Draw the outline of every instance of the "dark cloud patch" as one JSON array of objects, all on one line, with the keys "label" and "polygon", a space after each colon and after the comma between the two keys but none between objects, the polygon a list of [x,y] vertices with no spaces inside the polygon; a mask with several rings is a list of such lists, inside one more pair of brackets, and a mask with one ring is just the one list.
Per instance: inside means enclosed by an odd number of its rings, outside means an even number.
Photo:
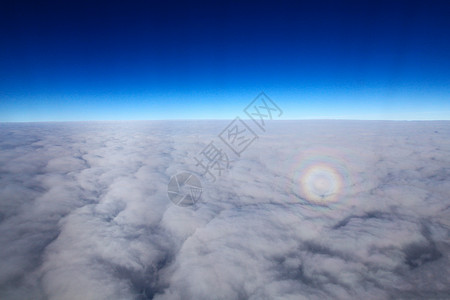
[{"label": "dark cloud patch", "polygon": [[413,244],[406,246],[404,250],[405,254],[405,261],[411,268],[415,268],[419,267],[425,263],[430,262],[437,260],[443,256],[437,249],[435,245],[431,243],[426,244]]},{"label": "dark cloud patch", "polygon": [[345,226],[353,219],[362,219],[381,218],[385,218],[389,215],[388,214],[378,211],[370,211],[372,212],[367,212],[367,213],[361,216],[349,216],[340,221],[335,225],[334,224],[333,229],[338,229],[341,227]]}]

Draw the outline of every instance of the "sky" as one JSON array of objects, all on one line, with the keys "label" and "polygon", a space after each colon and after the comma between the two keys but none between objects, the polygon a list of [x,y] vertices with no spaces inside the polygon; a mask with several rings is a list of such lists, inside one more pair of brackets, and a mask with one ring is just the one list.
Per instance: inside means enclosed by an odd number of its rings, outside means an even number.
[{"label": "sky", "polygon": [[113,120],[208,119],[233,119],[262,91],[283,109],[283,119],[352,119],[437,120],[450,118],[450,2],[444,1],[248,1],[10,1],[0,3],[0,122]]}]

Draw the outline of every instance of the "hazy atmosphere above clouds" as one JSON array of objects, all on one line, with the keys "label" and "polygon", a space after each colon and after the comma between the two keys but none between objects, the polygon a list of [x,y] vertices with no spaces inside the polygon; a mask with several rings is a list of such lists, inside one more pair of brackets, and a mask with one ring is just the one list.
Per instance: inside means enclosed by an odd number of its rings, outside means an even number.
[{"label": "hazy atmosphere above clouds", "polygon": [[157,0],[111,1],[3,0],[0,4],[0,77],[0,122],[201,119],[230,119],[262,90],[284,107],[284,119],[437,120],[450,120],[450,2],[446,0],[359,0],[203,1]]},{"label": "hazy atmosphere above clouds", "polygon": [[[450,122],[314,121],[274,121],[239,157],[224,147],[229,159],[229,169],[212,181],[200,176],[194,158],[212,140],[217,141],[217,135],[228,125],[228,121],[151,121],[147,122],[0,123],[0,299],[449,299],[450,292]],[[186,170],[199,176],[203,189],[201,200],[192,206],[182,207],[173,204],[168,197],[167,186],[171,176]]]}]

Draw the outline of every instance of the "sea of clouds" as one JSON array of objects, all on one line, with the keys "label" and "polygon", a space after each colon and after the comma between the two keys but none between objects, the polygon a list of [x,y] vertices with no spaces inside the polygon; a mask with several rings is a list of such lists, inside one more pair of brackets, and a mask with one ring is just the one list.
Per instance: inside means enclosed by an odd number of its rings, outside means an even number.
[{"label": "sea of clouds", "polygon": [[[216,137],[228,125],[229,121],[150,121],[144,122],[28,123],[0,123],[0,299],[360,299],[450,299],[450,122],[315,121],[272,121],[264,134],[253,127],[259,137],[238,157]],[[201,200],[193,206],[180,207],[173,204],[167,196],[167,185],[172,175],[188,170],[201,178],[203,189]],[[194,159],[212,140],[229,156],[229,168],[213,181],[203,176]]]}]

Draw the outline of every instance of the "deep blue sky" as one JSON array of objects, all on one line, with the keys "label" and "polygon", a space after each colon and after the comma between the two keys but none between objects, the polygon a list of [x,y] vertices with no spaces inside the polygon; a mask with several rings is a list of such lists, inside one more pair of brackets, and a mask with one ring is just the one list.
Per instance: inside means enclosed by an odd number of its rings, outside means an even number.
[{"label": "deep blue sky", "polygon": [[0,3],[0,121],[31,121],[143,119],[205,119],[234,118],[261,91],[265,91],[284,111],[284,119],[336,118],[353,119],[450,119],[450,1],[280,1],[274,2],[216,1],[194,2],[162,1],[29,1],[11,0]]}]

